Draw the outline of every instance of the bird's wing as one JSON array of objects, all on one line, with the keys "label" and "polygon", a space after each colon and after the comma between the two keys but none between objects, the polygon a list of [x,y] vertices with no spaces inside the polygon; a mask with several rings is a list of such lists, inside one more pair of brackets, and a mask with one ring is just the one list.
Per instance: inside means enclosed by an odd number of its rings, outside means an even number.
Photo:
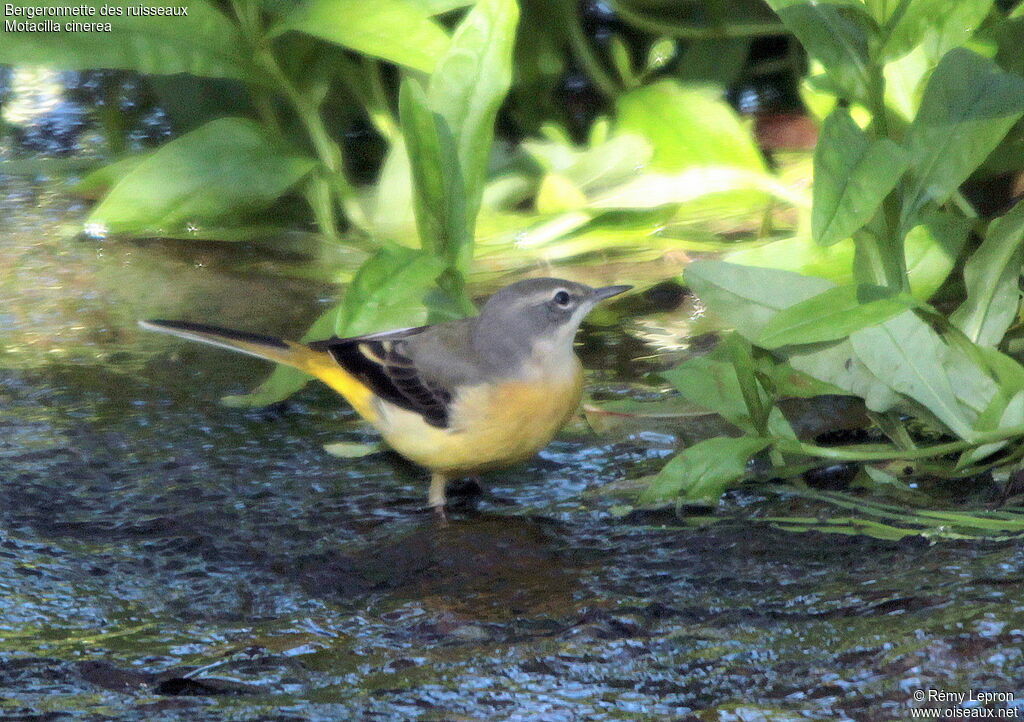
[{"label": "bird's wing", "polygon": [[342,368],[367,386],[379,397],[401,408],[420,414],[428,424],[441,428],[449,427],[449,409],[453,396],[452,385],[425,370],[416,360],[416,349],[425,340],[429,342],[433,327],[419,327],[349,338],[336,338],[309,343],[310,348],[328,353]]}]

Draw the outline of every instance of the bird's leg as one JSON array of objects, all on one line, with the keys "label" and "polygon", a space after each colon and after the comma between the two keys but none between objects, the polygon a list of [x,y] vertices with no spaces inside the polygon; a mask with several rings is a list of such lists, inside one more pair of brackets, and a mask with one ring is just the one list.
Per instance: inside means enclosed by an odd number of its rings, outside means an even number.
[{"label": "bird's leg", "polygon": [[446,476],[436,472],[432,474],[429,492],[428,501],[429,506],[433,508],[438,517],[439,521],[443,524],[447,524],[447,518],[445,509],[446,505],[446,488],[448,480]]}]

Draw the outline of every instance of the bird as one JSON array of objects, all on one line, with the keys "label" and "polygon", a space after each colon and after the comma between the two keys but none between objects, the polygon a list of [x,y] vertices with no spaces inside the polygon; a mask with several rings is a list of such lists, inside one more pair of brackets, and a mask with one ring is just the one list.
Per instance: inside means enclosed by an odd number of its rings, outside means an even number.
[{"label": "bird", "polygon": [[596,288],[558,278],[533,278],[512,283],[490,296],[477,316],[435,324],[344,338],[335,337],[304,343],[193,322],[157,319],[138,322],[144,328],[235,351],[297,368],[323,382],[345,399],[360,416],[372,425],[395,452],[432,473],[427,503],[445,520],[447,482],[525,461],[545,447],[576,410],[584,392],[582,365],[574,350],[574,337],[585,316],[600,302],[633,288],[623,284]]}]

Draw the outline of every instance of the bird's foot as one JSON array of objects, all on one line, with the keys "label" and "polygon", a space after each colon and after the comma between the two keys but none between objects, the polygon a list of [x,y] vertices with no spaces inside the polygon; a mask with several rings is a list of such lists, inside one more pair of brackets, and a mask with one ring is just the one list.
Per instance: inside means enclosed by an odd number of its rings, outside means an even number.
[{"label": "bird's foot", "polygon": [[438,526],[443,528],[449,526],[449,523],[445,506],[443,505],[432,507]]}]

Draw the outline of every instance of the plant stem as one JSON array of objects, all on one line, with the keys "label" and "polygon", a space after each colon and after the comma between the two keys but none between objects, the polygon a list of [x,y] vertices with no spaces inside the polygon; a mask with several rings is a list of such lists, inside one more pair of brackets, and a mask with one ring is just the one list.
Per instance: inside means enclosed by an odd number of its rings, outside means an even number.
[{"label": "plant stem", "polygon": [[1015,437],[1024,437],[1024,425],[1018,425],[996,430],[978,433],[973,440],[965,440],[912,449],[903,450],[883,445],[854,445],[843,447],[823,447],[785,439],[775,439],[776,443],[784,450],[822,458],[845,461],[876,461],[925,459],[965,451],[984,444],[1011,439]]},{"label": "plant stem", "polygon": [[[264,69],[293,107],[309,138],[320,161],[330,176],[328,187],[334,189],[343,205],[354,201],[355,190],[344,175],[344,162],[341,148],[330,136],[321,118],[318,105],[307,100],[280,67],[271,51],[267,48],[259,58]],[[333,202],[331,207],[331,219],[326,228],[321,224],[321,230],[332,239],[338,239],[336,213]]]},{"label": "plant stem", "polygon": [[[898,190],[893,190],[883,199],[878,226],[879,232],[861,236],[860,242],[855,241],[855,251],[863,257],[863,267],[870,267],[874,282],[899,291],[909,292],[910,287],[906,264],[904,244],[904,230],[902,226],[902,201]],[[893,140],[893,130],[889,122],[885,93],[884,59],[880,49],[874,49],[872,54],[868,92],[868,101],[872,114],[871,132],[876,138]]]},{"label": "plant stem", "polygon": [[318,226],[325,236],[336,240],[340,235],[336,224],[337,220],[334,210],[333,192],[329,180],[320,173],[314,172],[308,180],[306,190],[306,200],[313,212]]},{"label": "plant stem", "polygon": [[[333,184],[320,177],[312,179],[308,188],[307,197],[322,232],[334,241],[339,238],[337,215],[330,195],[332,187],[339,189],[339,197],[343,202],[354,195],[354,190],[344,176],[344,167],[341,149],[330,137],[321,119],[318,106],[306,100],[280,67],[264,35],[260,4],[254,0],[231,0],[231,5],[241,34],[249,46],[258,68],[266,73],[275,83],[279,92],[287,98],[305,128],[320,161],[333,180]],[[280,125],[270,97],[262,88],[252,87],[254,103],[261,118],[270,129],[280,135]]]},{"label": "plant stem", "polygon": [[569,41],[574,55],[598,90],[610,100],[614,100],[619,94],[621,90],[619,86],[609,73],[605,69],[591,47],[586,36],[572,0],[561,0],[560,4]]},{"label": "plant stem", "polygon": [[366,106],[372,122],[389,143],[394,142],[399,136],[399,127],[391,108],[383,82],[379,62],[369,57],[364,56],[361,60],[369,82],[370,94]]}]

